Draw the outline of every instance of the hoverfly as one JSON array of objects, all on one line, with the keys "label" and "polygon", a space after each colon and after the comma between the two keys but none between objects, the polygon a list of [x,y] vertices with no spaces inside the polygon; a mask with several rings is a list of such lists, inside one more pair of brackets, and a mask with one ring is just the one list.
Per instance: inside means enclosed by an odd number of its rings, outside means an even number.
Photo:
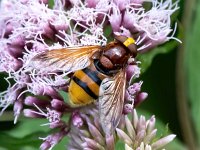
[{"label": "hoverfly", "polygon": [[115,41],[110,42],[105,46],[89,46],[73,47],[60,49],[56,49],[43,52],[38,54],[31,59],[31,65],[36,69],[42,69],[54,72],[55,71],[63,70],[63,68],[69,72],[73,72],[68,89],[70,102],[72,106],[81,106],[86,105],[98,100],[99,106],[100,121],[103,129],[106,134],[111,134],[117,126],[120,120],[121,115],[123,110],[124,97],[125,93],[126,79],[125,67],[127,66],[128,59],[137,55],[137,48],[134,39],[130,37],[122,36],[115,36]]}]

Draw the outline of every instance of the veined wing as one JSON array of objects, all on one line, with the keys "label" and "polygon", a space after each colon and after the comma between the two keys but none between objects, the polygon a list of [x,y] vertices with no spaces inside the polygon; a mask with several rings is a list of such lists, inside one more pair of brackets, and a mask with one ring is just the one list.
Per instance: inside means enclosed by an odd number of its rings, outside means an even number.
[{"label": "veined wing", "polygon": [[56,49],[43,52],[38,54],[31,59],[29,63],[31,67],[39,71],[40,72],[58,72],[60,71],[71,72],[87,67],[90,63],[90,59],[92,55],[96,52],[101,50],[101,46],[84,46],[82,47],[76,47],[70,48]]},{"label": "veined wing", "polygon": [[114,78],[115,79],[109,79],[107,78],[103,80],[101,85],[100,88],[99,107],[100,115],[100,119],[104,132],[109,135],[112,134],[119,123],[122,114],[124,102],[124,98],[126,82],[126,75],[124,70],[123,70],[117,74]]}]

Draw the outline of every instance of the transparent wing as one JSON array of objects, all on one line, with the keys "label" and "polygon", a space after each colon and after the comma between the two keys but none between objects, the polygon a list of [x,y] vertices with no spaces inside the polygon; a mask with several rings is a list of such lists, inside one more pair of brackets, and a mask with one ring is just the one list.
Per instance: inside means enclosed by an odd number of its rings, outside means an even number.
[{"label": "transparent wing", "polygon": [[29,65],[33,68],[41,72],[53,72],[62,71],[71,72],[87,67],[90,63],[90,58],[96,51],[100,51],[102,47],[98,46],[84,46],[82,47],[66,48],[60,49],[56,49],[43,52],[35,56],[30,60]]},{"label": "transparent wing", "polygon": [[118,124],[120,120],[122,114],[124,101],[125,88],[126,84],[126,75],[124,70],[123,70],[116,75],[114,79],[111,79],[107,78],[103,80],[101,85],[100,88],[99,106],[100,114],[100,119],[104,132],[109,135],[114,131]]}]

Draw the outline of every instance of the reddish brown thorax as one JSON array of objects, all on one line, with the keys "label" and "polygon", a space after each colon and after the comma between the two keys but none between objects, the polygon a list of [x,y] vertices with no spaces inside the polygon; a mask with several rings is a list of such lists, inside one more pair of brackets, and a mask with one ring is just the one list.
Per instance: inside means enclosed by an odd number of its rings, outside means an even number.
[{"label": "reddish brown thorax", "polygon": [[130,58],[129,54],[126,49],[121,43],[117,42],[112,42],[108,44],[104,49],[102,54],[100,58],[100,61],[103,66],[108,69],[117,69],[121,68],[125,65],[128,60],[129,56]]}]

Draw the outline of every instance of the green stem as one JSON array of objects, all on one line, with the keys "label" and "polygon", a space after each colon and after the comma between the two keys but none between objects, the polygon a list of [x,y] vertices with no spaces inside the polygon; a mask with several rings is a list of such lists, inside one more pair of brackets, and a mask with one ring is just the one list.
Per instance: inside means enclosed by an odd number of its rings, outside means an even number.
[{"label": "green stem", "polygon": [[[187,145],[189,150],[196,150],[197,148],[197,141],[196,141],[192,123],[190,112],[188,105],[187,87],[186,80],[186,71],[184,65],[185,53],[186,49],[185,44],[186,39],[185,38],[186,36],[184,35],[184,37],[182,41],[183,43],[179,48],[177,54],[176,79],[177,91],[177,100],[179,116],[183,136],[184,140]],[[184,11],[182,16],[183,28],[184,29],[185,29],[184,33],[185,35],[187,33],[190,28],[190,24],[192,16],[192,12],[195,5],[196,0],[185,0]]]}]

